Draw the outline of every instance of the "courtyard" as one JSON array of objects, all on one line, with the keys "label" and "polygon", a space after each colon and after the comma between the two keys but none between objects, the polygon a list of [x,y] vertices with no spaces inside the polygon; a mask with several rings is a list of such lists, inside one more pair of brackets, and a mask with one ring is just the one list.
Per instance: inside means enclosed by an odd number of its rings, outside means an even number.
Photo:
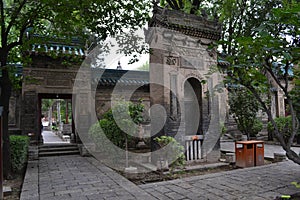
[{"label": "courtyard", "polygon": [[[299,121],[300,105],[299,59],[300,41],[299,1],[275,1],[263,0],[229,1],[171,0],[149,1],[108,1],[96,0],[74,1],[16,1],[0,0],[1,35],[0,54],[0,132],[3,142],[0,154],[2,172],[0,178],[8,179],[21,176],[26,170],[20,200],[81,199],[87,200],[94,199],[139,199],[143,200],[160,199],[211,199],[275,199],[279,196],[299,193],[300,161],[300,148],[292,146],[300,143]],[[173,169],[185,175],[175,178],[135,182],[123,175],[134,176],[137,172],[145,173],[146,169],[161,174],[173,174]],[[205,174],[188,174],[187,167],[206,167]],[[251,165],[244,168],[232,159],[237,154],[244,156],[244,161]],[[139,61],[137,54],[143,54],[148,58],[143,65],[133,68],[132,64]],[[212,170],[213,166],[230,165],[230,169]],[[234,141],[245,140],[263,140],[265,144],[261,141],[247,141],[236,147]],[[278,161],[275,155],[289,158]],[[128,57],[125,65],[121,59]]]},{"label": "courtyard", "polygon": [[165,200],[170,199],[202,199],[200,200],[216,199],[241,200],[239,199],[273,200],[277,196],[285,194],[293,194],[300,191],[290,183],[295,182],[300,175],[300,171],[297,164],[287,161],[263,166],[241,169],[230,171],[191,177],[169,181],[141,185],[137,186],[100,162],[91,157],[84,157],[76,156],[45,157],[35,161],[29,161],[21,195],[21,200],[29,200],[72,199],[77,200],[81,199],[85,200],[96,199],[94,200],[118,199],[122,200],[127,199],[149,200],[156,199]]}]

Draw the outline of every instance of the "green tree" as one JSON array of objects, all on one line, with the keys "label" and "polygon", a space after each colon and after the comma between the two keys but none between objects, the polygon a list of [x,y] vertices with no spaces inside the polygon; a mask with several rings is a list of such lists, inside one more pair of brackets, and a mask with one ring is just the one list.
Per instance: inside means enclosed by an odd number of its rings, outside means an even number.
[{"label": "green tree", "polygon": [[[30,45],[26,39],[27,33],[36,33],[41,35],[63,37],[66,42],[74,36],[85,40],[91,34],[96,36],[96,42],[100,41],[121,31],[125,28],[136,28],[144,24],[149,17],[149,9],[150,1],[140,1],[136,0],[126,1],[92,0],[79,1],[75,0],[16,0],[0,0],[0,65],[2,74],[0,81],[1,90],[0,105],[4,106],[3,121],[4,176],[7,177],[11,170],[9,146],[8,127],[8,116],[9,100],[12,88],[12,81],[9,74],[10,63],[14,63],[22,61],[23,57],[21,51],[28,49]],[[43,42],[48,37],[44,37],[38,42]]]},{"label": "green tree", "polygon": [[[113,153],[117,154],[116,148],[109,143],[111,142],[117,146],[126,150],[126,167],[128,167],[128,148],[129,144],[135,145],[136,140],[135,139],[138,135],[138,126],[144,120],[143,117],[144,106],[141,101],[137,103],[135,103],[124,101],[120,101],[112,108],[104,114],[101,120],[92,125],[89,131],[90,136],[98,148],[103,148],[105,152]],[[112,158],[115,159],[115,157]]]},{"label": "green tree", "polygon": [[[129,140],[133,137],[132,136],[137,134],[138,129],[137,125],[144,121],[143,116],[144,106],[141,101],[137,103],[135,103],[124,101],[119,102],[112,108],[103,115],[101,120],[93,125],[89,132],[89,133],[96,142],[100,149],[101,148],[103,140],[98,138],[103,138],[104,133],[108,139],[117,146],[121,148],[125,148],[125,140],[127,136]],[[99,130],[100,126],[103,130],[103,133]]]},{"label": "green tree", "polygon": [[199,13],[199,11],[200,5],[202,1],[200,0],[161,0],[160,3],[162,7],[168,6],[172,9],[177,10],[182,10],[186,12],[187,13],[191,14],[195,14]]},{"label": "green tree", "polygon": [[220,43],[222,47],[222,53],[233,55],[237,50],[237,42],[235,38],[245,36],[254,36],[255,34],[254,29],[260,26],[264,22],[269,20],[269,15],[272,8],[277,7],[281,4],[281,0],[270,1],[268,0],[214,0],[210,1],[206,0],[161,0],[160,3],[161,6],[176,10],[181,10],[189,14],[194,14],[208,18],[215,18],[213,19],[218,20],[223,23],[222,39]]},{"label": "green tree", "polygon": [[235,120],[238,126],[238,128],[242,133],[247,135],[247,138],[249,141],[250,137],[255,137],[258,132],[261,131],[262,127],[262,122],[257,119],[257,114],[260,109],[260,105],[259,103],[253,96],[250,92],[243,88],[238,88],[234,89],[231,89],[229,93],[229,103],[230,109],[229,111]]},{"label": "green tree", "polygon": [[[262,23],[259,27],[254,30],[253,36],[235,38],[238,51],[233,55],[228,55],[228,59],[232,64],[227,70],[228,75],[227,80],[228,82],[242,85],[249,90],[260,103],[274,129],[275,136],[278,140],[285,151],[288,158],[299,164],[300,164],[300,158],[298,154],[291,149],[292,142],[299,128],[299,122],[296,116],[294,105],[289,88],[291,78],[300,79],[296,73],[292,78],[291,76],[294,66],[298,64],[300,57],[300,19],[299,17],[300,3],[296,1],[283,1],[280,7],[272,9],[269,16],[269,20]],[[267,94],[276,88],[282,90],[289,108],[292,120],[291,134],[286,141],[282,132],[281,133],[272,115],[268,100],[264,99],[261,94]]]},{"label": "green tree", "polygon": [[[297,98],[293,102],[289,89],[290,81],[290,73],[294,66],[298,64],[300,55],[299,50],[300,43],[299,28],[300,24],[299,17],[299,1],[295,0],[281,0],[275,1],[261,0],[248,0],[244,1],[238,0],[225,0],[203,1],[195,3],[194,9],[199,11],[191,11],[192,0],[162,0],[161,5],[177,10],[182,10],[188,13],[196,14],[205,17],[214,16],[215,19],[219,18],[223,25],[222,39],[220,43],[222,47],[222,53],[226,54],[226,59],[232,64],[229,68],[225,70],[228,74],[226,82],[231,84],[242,85],[250,91],[259,102],[264,110],[267,114],[270,121],[274,127],[274,133],[283,148],[286,152],[288,158],[299,164],[300,164],[300,157],[291,148],[292,143],[299,126],[294,106],[295,102],[300,102]],[[289,107],[292,119],[292,132],[287,142],[285,142],[282,134],[279,130],[273,118],[268,100],[262,98],[261,94],[269,94],[274,88],[278,88],[283,91]],[[294,80],[299,80],[299,74],[294,74]],[[207,10],[209,15],[202,11],[203,7]]]},{"label": "green tree", "polygon": [[[300,98],[300,79],[296,77],[300,77],[300,71],[299,67],[295,69],[293,73],[294,73],[295,77],[293,81],[294,87],[291,92],[291,97],[294,104],[294,108],[297,116],[299,121],[300,119],[300,100],[299,102]],[[300,132],[299,133],[300,135]]]},{"label": "green tree", "polygon": [[148,61],[142,65],[141,66],[137,68],[137,70],[144,71],[149,71],[149,61]]}]

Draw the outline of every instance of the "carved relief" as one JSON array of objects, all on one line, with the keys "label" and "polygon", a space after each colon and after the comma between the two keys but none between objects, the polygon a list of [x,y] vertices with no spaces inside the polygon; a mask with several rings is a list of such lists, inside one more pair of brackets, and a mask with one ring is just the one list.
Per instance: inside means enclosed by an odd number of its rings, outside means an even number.
[{"label": "carved relief", "polygon": [[77,72],[73,71],[69,71],[51,70],[46,70],[48,71],[37,69],[31,69],[27,71],[25,68],[26,73],[25,73],[30,80],[25,83],[28,85],[38,85],[41,87],[52,87],[57,88],[62,87],[71,89],[73,86],[73,81],[76,77]]},{"label": "carved relief", "polygon": [[70,88],[72,87],[71,82],[70,80],[59,80],[47,79],[46,83],[47,85],[47,87],[66,87]]},{"label": "carved relief", "polygon": [[166,64],[169,65],[179,65],[179,58],[178,57],[168,56],[166,58]]},{"label": "carved relief", "polygon": [[203,58],[199,57],[200,58],[187,57],[183,57],[182,60],[182,65],[181,67],[193,69],[204,70],[204,63]]}]

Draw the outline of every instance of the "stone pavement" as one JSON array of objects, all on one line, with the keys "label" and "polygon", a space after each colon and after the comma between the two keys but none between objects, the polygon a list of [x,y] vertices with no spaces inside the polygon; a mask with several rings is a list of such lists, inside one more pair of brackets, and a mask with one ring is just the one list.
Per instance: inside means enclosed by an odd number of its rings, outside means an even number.
[{"label": "stone pavement", "polygon": [[285,162],[257,167],[241,169],[218,173],[179,179],[166,182],[154,183],[140,186],[140,187],[160,200],[177,199],[218,200],[266,200],[274,200],[275,197],[281,194],[293,194],[300,191],[300,189],[297,189],[290,183],[294,181],[300,181],[300,166],[289,161],[285,161]]},{"label": "stone pavement", "polygon": [[57,143],[62,144],[69,143],[71,142],[64,141],[52,131],[44,130],[42,132],[43,139],[43,143],[46,144],[59,144]]},{"label": "stone pavement", "polygon": [[46,157],[41,158],[37,161],[30,161],[27,167],[27,169],[21,195],[21,200],[57,200],[61,199],[66,200],[89,200],[93,199],[98,200],[116,200],[145,199],[149,200],[154,199],[153,197],[120,175],[91,157],[83,157],[79,156],[68,156]]},{"label": "stone pavement", "polygon": [[117,199],[123,200],[136,199],[141,200],[164,199],[209,199],[213,200],[224,199],[255,199],[259,200],[268,199],[272,200],[276,196],[282,194],[292,194],[300,190],[291,185],[291,182],[296,181],[300,182],[300,166],[289,161],[258,167],[242,169],[200,176],[197,176],[170,181],[137,186],[91,157],[69,156],[62,156],[58,157],[47,157],[34,161],[29,162],[21,195],[21,200],[47,200],[62,199],[67,200],[71,199],[82,200],[98,199],[96,200]]}]

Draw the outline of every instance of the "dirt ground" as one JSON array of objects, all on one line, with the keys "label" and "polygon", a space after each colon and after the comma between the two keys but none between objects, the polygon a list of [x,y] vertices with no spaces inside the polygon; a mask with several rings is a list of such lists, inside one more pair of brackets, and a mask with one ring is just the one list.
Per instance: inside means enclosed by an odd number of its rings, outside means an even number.
[{"label": "dirt ground", "polygon": [[[133,177],[129,177],[124,173],[120,172],[118,172],[129,180],[138,185],[150,183],[177,179],[180,178],[203,175],[208,174],[221,172],[233,170],[238,169],[234,164],[230,164],[230,165],[218,167],[216,168],[205,168],[186,171],[185,170],[181,170],[174,172],[164,172],[154,171],[146,173],[140,173]],[[196,164],[190,164],[190,166],[195,165],[204,165],[209,163],[198,163]],[[271,161],[265,160],[265,165],[271,164],[273,162]]]},{"label": "dirt ground", "polygon": [[134,176],[135,177],[129,177],[125,175],[127,174],[121,173],[121,174],[127,178],[129,180],[138,185],[156,182],[171,180],[193,176],[202,175],[219,172],[232,170],[237,169],[232,165],[227,165],[229,166],[224,166],[216,168],[208,169],[197,170],[185,171],[167,172],[163,172],[155,171],[144,173],[140,173]]},{"label": "dirt ground", "polygon": [[23,175],[17,174],[18,175],[14,175],[14,179],[10,180],[5,180],[3,184],[4,186],[8,186],[11,187],[12,191],[11,194],[5,195],[4,196],[4,200],[18,200],[20,199],[20,195],[22,187],[23,179]]}]

